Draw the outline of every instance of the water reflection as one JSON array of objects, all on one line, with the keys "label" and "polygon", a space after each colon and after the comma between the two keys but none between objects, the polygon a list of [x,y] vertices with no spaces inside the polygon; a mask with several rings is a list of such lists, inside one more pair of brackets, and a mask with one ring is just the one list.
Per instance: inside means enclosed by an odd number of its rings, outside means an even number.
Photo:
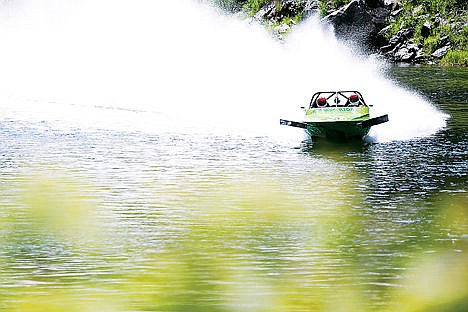
[{"label": "water reflection", "polygon": [[360,140],[336,141],[332,141],[324,139],[320,139],[316,141],[307,140],[303,142],[302,149],[303,152],[308,154],[315,158],[318,157],[323,157],[333,159],[336,157],[336,161],[343,160],[342,156],[346,156],[352,153],[360,153],[366,151],[373,144],[365,140]]}]

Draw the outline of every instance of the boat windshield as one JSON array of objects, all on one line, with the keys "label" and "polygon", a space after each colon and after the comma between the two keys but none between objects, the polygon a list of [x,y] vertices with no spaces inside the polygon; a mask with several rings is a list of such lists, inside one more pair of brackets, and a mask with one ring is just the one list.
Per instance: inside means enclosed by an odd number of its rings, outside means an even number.
[{"label": "boat windshield", "polygon": [[360,92],[356,91],[328,91],[324,92],[318,92],[313,95],[310,103],[309,108],[314,108],[337,107],[351,107],[368,106],[365,102]]}]

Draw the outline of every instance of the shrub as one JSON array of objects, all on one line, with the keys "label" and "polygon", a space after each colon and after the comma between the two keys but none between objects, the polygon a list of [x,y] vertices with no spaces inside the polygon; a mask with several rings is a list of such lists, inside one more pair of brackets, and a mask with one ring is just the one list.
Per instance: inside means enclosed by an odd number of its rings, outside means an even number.
[{"label": "shrub", "polygon": [[468,66],[468,51],[458,50],[451,50],[453,51],[449,51],[441,61],[441,64],[446,65]]},{"label": "shrub", "polygon": [[253,15],[259,11],[265,5],[278,0],[249,0],[244,4],[244,8],[252,15]]}]

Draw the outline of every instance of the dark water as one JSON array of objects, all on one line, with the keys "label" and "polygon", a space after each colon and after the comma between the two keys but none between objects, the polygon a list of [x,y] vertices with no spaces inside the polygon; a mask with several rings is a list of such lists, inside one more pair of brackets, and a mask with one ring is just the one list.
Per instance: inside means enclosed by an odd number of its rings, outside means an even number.
[{"label": "dark water", "polygon": [[389,69],[389,76],[394,77],[403,84],[408,85],[418,90],[433,101],[437,106],[450,115],[449,126],[450,130],[466,130],[468,125],[468,109],[467,105],[468,93],[468,71],[464,67],[456,68],[432,67],[419,67],[415,68],[410,66],[407,67],[403,66]]},{"label": "dark water", "polygon": [[468,70],[463,68],[395,67],[388,70],[389,76],[429,98],[441,110],[450,115],[447,127],[428,137],[374,144],[307,144],[298,142],[297,147],[285,146],[268,137],[210,135],[169,132],[162,134],[131,131],[67,129],[54,127],[47,121],[34,123],[8,118],[0,119],[0,309],[25,311],[34,309],[73,310],[236,311],[373,311],[380,310],[401,311],[428,310],[463,311],[468,299],[468,208],[467,201],[468,147]]}]

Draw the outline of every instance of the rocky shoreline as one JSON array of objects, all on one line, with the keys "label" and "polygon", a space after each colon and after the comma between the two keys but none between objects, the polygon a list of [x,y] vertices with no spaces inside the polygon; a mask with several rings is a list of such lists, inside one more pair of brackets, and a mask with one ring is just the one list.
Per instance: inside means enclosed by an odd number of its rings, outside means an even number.
[{"label": "rocky shoreline", "polygon": [[[449,37],[442,38],[436,47],[435,51],[425,51],[423,43],[417,43],[414,37],[415,33],[415,29],[410,27],[401,29],[389,37],[388,33],[393,26],[388,24],[399,15],[403,10],[396,1],[386,1],[382,3],[377,3],[373,8],[361,0],[353,0],[349,4],[326,16],[322,20],[331,23],[335,28],[337,35],[344,38],[353,37],[358,40],[372,50],[377,52],[392,62],[413,63],[427,63],[432,64],[438,60],[442,59],[450,50],[453,45],[449,40]],[[435,23],[441,23],[441,18],[437,16],[432,18],[427,19],[420,31],[421,35],[427,37],[431,31],[431,26]]]},{"label": "rocky shoreline", "polygon": [[[322,22],[332,24],[336,34],[340,39],[357,43],[371,53],[376,53],[388,60],[395,63],[428,64],[440,63],[452,51],[456,51],[462,57],[455,65],[468,66],[468,55],[466,39],[468,32],[468,18],[465,10],[449,15],[438,12],[433,15],[427,13],[421,5],[413,7],[406,5],[399,0],[353,0],[335,9],[327,9],[320,0],[265,0],[266,4],[262,6],[255,12],[250,12],[253,18],[264,23],[280,38],[284,38],[292,27],[303,19],[313,14],[320,12]],[[245,4],[249,0],[235,0],[239,8],[245,8]]]}]

